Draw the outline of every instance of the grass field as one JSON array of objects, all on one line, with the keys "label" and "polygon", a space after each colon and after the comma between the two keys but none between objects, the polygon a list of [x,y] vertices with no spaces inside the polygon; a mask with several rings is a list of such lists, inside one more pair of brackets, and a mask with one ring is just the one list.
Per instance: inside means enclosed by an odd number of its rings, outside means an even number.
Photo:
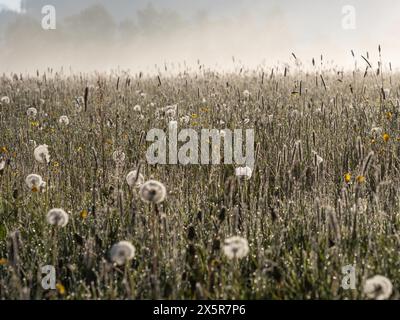
[{"label": "grass field", "polygon": [[[63,75],[50,71],[31,76],[3,75],[0,79],[0,182],[0,299],[342,299],[397,298],[400,284],[399,181],[400,160],[399,109],[400,78],[398,74],[372,66],[346,73],[333,69],[302,71],[298,68],[219,73],[203,69],[196,72],[157,77],[124,74]],[[235,165],[148,165],[145,155],[150,143],[146,141],[146,133],[153,128],[166,129],[170,120],[177,120],[180,128],[255,129],[255,163],[250,180],[235,176]],[[156,180],[166,187],[165,201],[146,203],[140,186],[126,184],[126,175],[137,169],[145,181]],[[41,268],[47,265],[55,266],[56,290],[43,290]],[[342,289],[343,266],[355,266],[355,289]],[[230,245],[225,239],[239,235],[240,258],[229,255]],[[48,145],[49,157],[44,150],[42,161],[33,154],[38,145]],[[62,208],[66,212],[50,218],[47,213],[54,208]],[[115,258],[115,250],[123,248],[122,262]],[[377,275],[387,277],[370,284],[367,280]],[[165,106],[177,105],[173,112],[165,112]],[[29,186],[25,182],[29,174],[41,175],[33,177]],[[129,241],[124,247],[113,247],[119,241]]]}]

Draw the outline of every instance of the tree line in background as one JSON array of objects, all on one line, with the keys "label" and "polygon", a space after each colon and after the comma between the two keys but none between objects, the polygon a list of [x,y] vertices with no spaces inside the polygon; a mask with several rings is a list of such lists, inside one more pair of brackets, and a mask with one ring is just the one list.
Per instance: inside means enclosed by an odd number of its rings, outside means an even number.
[{"label": "tree line in background", "polygon": [[20,14],[13,12],[5,11],[1,13],[1,18],[0,31],[3,45],[10,47],[14,47],[19,43],[37,42],[37,41],[50,39],[75,43],[80,45],[84,42],[88,43],[92,42],[109,44],[118,41],[132,41],[142,36],[165,36],[179,30],[196,27],[205,23],[208,15],[204,12],[200,12],[190,21],[183,19],[181,15],[174,11],[165,9],[158,9],[154,5],[150,4],[145,7],[132,14],[132,18],[126,18],[121,21],[116,21],[106,8],[100,4],[95,4],[74,15],[67,17],[61,21],[57,21],[57,30],[43,30],[40,20],[28,14]]},{"label": "tree line in background", "polygon": [[77,61],[80,52],[87,55],[88,50],[93,50],[97,54],[101,54],[108,50],[115,52],[127,47],[132,48],[144,45],[150,47],[151,43],[177,43],[176,39],[200,29],[209,24],[207,13],[199,12],[190,18],[184,17],[175,11],[167,9],[161,9],[151,4],[132,13],[131,17],[118,20],[102,4],[94,4],[75,14],[61,19],[57,13],[56,18],[56,30],[43,30],[41,19],[46,15],[36,16],[26,13],[18,13],[7,11],[0,12],[0,66],[6,64],[22,65],[34,57],[34,61],[49,61],[48,57],[73,55]]}]

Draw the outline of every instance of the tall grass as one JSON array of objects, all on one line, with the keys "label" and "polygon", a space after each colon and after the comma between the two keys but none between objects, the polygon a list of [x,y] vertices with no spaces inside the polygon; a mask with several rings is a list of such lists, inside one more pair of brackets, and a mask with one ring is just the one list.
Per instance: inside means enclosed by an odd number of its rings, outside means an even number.
[{"label": "tall grass", "polygon": [[[392,281],[396,297],[400,285],[399,154],[399,75],[386,73],[378,80],[374,70],[356,70],[352,73],[343,73],[334,69],[307,72],[275,69],[271,72],[242,70],[234,74],[217,73],[207,70],[173,76],[145,77],[122,73],[107,75],[62,75],[50,71],[36,76],[3,75],[0,79],[0,96],[8,96],[11,101],[0,105],[0,140],[1,156],[6,163],[0,177],[0,297],[6,299],[259,299],[364,299],[363,284],[366,278],[381,273]],[[255,128],[256,162],[251,180],[239,180],[234,176],[235,165],[148,165],[144,154],[149,147],[144,135],[152,128],[166,129],[171,118],[160,111],[164,106],[178,104],[177,119],[180,128]],[[130,188],[125,181],[126,173],[139,168],[146,180],[156,179],[167,187],[167,199],[159,206],[144,204],[135,188]],[[249,241],[250,255],[239,261],[227,260],[221,249],[225,238],[238,234]],[[136,248],[136,256],[128,266],[117,267],[109,261],[109,249],[120,240],[131,241]],[[53,208],[64,208],[71,216],[65,229],[46,224],[46,213]],[[55,265],[57,282],[66,290],[43,290],[41,268],[45,265]],[[341,289],[342,266],[356,265],[356,290]],[[33,192],[24,185],[25,177],[32,173],[40,174],[47,183],[45,193]],[[35,143],[49,145],[51,160],[48,165],[40,164],[32,157]],[[118,149],[126,153],[125,163],[117,166],[111,156]],[[36,119],[29,119],[26,114],[28,107],[38,108]],[[61,115],[68,115],[70,123],[67,127],[57,122]],[[382,134],[375,135],[370,131],[375,127],[382,127]],[[189,116],[189,125],[179,122],[182,116]],[[141,105],[141,111],[133,111],[135,105]],[[242,95],[246,89],[251,93],[249,97]]]}]

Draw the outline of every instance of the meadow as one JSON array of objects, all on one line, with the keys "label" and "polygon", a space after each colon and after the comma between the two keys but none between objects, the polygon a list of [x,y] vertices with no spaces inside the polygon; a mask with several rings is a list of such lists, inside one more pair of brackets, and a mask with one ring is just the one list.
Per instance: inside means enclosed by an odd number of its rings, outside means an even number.
[{"label": "meadow", "polygon": [[[315,66],[308,72],[297,66],[252,70],[243,68],[231,73],[218,72],[202,67],[173,75],[163,71],[157,76],[116,72],[108,74],[70,74],[49,70],[30,75],[3,74],[0,81],[0,299],[397,299],[400,285],[399,152],[400,75],[360,59],[360,65],[351,72],[343,72],[336,68]],[[255,163],[248,177],[237,176],[236,164],[202,165],[149,165],[144,154],[149,146],[145,135],[153,128],[166,129],[170,121],[177,121],[180,128],[207,129],[255,129]],[[56,285],[54,290],[43,289],[42,266],[55,266]],[[343,267],[354,266],[354,288],[343,289]],[[156,181],[146,189],[141,188],[149,180]]]}]

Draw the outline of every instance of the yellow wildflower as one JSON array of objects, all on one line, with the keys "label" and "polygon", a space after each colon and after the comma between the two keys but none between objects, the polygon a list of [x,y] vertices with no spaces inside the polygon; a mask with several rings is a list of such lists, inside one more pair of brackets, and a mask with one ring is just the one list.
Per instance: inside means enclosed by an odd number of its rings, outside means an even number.
[{"label": "yellow wildflower", "polygon": [[349,183],[351,180],[351,174],[350,173],[346,173],[344,176],[344,179],[346,183]]},{"label": "yellow wildflower", "polygon": [[4,258],[0,258],[0,266],[4,266],[8,264],[8,260]]},{"label": "yellow wildflower", "polygon": [[66,291],[65,287],[60,283],[57,283],[56,286],[57,292],[61,295],[65,295]]},{"label": "yellow wildflower", "polygon": [[383,140],[386,142],[388,142],[390,138],[390,135],[386,133],[383,135]]},{"label": "yellow wildflower", "polygon": [[357,175],[356,181],[360,184],[364,183],[365,181],[365,177],[363,175],[359,175],[358,177]]},{"label": "yellow wildflower", "polygon": [[88,215],[88,211],[85,209],[83,209],[80,214],[80,215],[82,219],[86,219]]}]

